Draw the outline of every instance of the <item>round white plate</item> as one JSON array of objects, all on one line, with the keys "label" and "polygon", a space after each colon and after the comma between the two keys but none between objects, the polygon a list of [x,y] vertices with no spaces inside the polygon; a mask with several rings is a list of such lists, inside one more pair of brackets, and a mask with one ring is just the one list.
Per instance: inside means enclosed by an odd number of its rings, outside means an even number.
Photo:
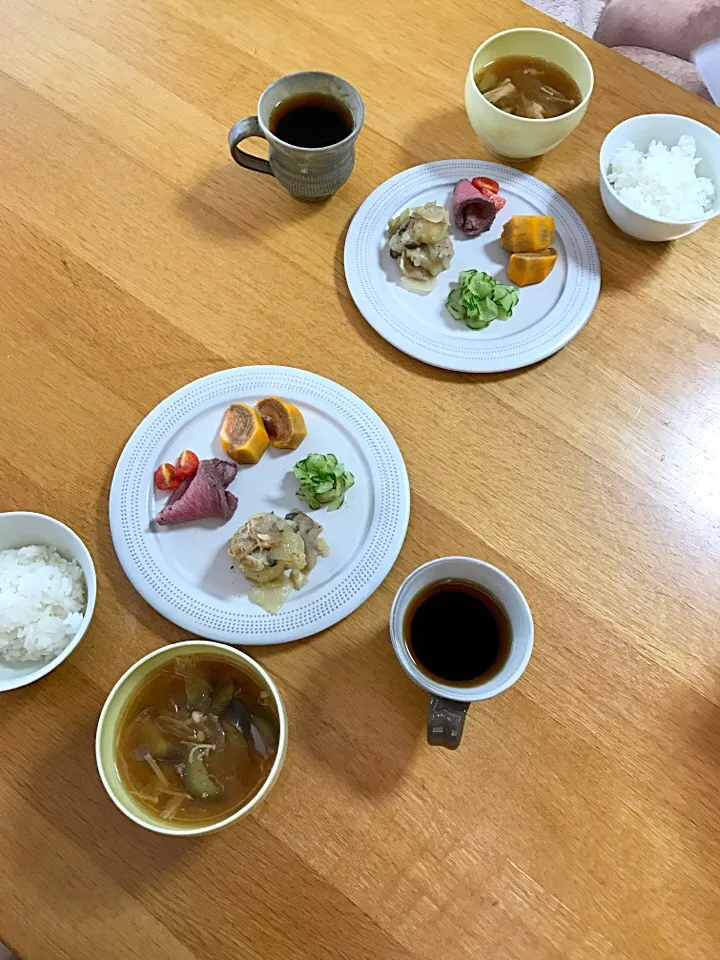
[{"label": "round white plate", "polygon": [[[144,419],[129,440],[117,464],[110,493],[110,526],[116,552],[129,579],[148,603],[169,620],[199,636],[243,645],[280,643],[307,637],[340,621],[367,600],[388,574],[402,547],[409,519],[410,497],[407,472],[400,450],[384,423],[364,401],[331,380],[295,368],[252,366],[223,371],[190,383],[163,401]],[[309,509],[296,496],[298,483],[292,472],[294,464],[311,452],[334,453],[356,477],[341,509],[308,511],[322,526],[331,551],[328,559],[319,559],[304,589],[294,592],[279,613],[272,616],[248,600],[249,583],[233,566],[227,551],[232,534],[254,513],[274,510],[281,517],[294,508]],[[168,496],[154,490],[154,471],[161,461],[174,461],[184,448],[194,450],[200,458],[225,457],[217,435],[225,411],[233,400],[252,404],[273,393],[297,405],[304,415],[309,435],[296,452],[269,448],[256,466],[241,466],[229,489],[238,497],[238,508],[230,521],[207,520],[160,527],[152,521]]]},{"label": "round white plate", "polygon": [[[347,284],[359,310],[380,335],[405,353],[434,366],[465,372],[498,372],[518,368],[542,360],[566,345],[588,321],[600,292],[600,262],[592,236],[574,208],[550,187],[533,177],[503,165],[475,160],[448,160],[428,163],[403,171],[378,187],[361,205],[350,226],[345,245],[344,261]],[[441,274],[432,293],[422,297],[401,287],[399,265],[388,254],[387,221],[407,207],[412,208],[433,200],[451,210],[452,193],[457,180],[487,175],[498,181],[507,205],[499,212],[490,231],[470,240],[452,224],[450,232],[456,250],[450,268]],[[547,214],[555,218],[558,260],[550,276],[541,284],[520,288],[520,301],[509,321],[496,320],[483,330],[475,332],[453,318],[445,307],[445,301],[460,272],[474,267],[508,284],[505,270],[509,256],[499,243],[503,223],[516,214]]]}]

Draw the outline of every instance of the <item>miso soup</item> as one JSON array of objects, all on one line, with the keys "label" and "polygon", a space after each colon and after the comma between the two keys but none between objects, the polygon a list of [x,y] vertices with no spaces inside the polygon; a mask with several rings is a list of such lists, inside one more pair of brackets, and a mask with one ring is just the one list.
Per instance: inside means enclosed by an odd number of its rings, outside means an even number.
[{"label": "miso soup", "polygon": [[120,721],[115,746],[115,763],[121,780],[138,804],[162,819],[176,823],[209,824],[225,818],[237,811],[258,792],[271,770],[279,746],[280,726],[271,693],[231,661],[194,655],[178,657],[155,670],[132,696]]},{"label": "miso soup", "polygon": [[488,101],[504,112],[528,119],[551,119],[566,113],[575,108],[582,100],[582,94],[575,80],[562,68],[542,58],[531,56],[504,56],[491,62],[476,72],[475,81],[479,90]]}]

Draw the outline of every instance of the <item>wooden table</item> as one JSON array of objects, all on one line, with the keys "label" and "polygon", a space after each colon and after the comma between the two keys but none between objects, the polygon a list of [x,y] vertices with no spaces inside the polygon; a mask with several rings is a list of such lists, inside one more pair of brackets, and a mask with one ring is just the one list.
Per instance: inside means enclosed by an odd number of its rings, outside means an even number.
[{"label": "wooden table", "polygon": [[[559,26],[515,0],[353,4],[323,0],[3,0],[0,18],[1,508],[45,511],[69,523],[87,541],[99,570],[99,601],[92,628],[70,661],[37,685],[2,696],[0,722],[0,936],[26,960],[297,960],[717,960],[720,950],[718,879],[720,875],[720,359],[716,224],[673,246],[641,245],[621,236],[604,216],[597,191],[597,154],[607,129],[629,115],[668,109],[717,125],[717,110],[589,40],[577,38],[596,65],[597,87],[586,118],[570,141],[529,168],[568,197],[589,224],[602,256],[604,293],[590,323],[565,350],[535,368],[505,376],[457,376],[414,362],[383,342],[357,313],[344,284],[341,250],[349,218],[367,193],[391,174],[431,158],[486,156],[463,115],[462,82],[472,50],[490,32],[517,25]],[[138,598],[115,559],[107,524],[108,487],[117,455],[140,418],[171,390],[210,371],[251,363],[293,364],[340,380],[381,412],[404,452],[412,482],[413,514],[404,552],[384,585],[355,615],[322,636],[279,649],[254,649],[279,682],[290,712],[291,746],[283,776],[269,802],[240,826],[202,841],[171,841],[140,830],[113,808],[96,777],[92,742],[98,713],[111,684],[142,654],[183,635]],[[523,586],[536,619],[536,648],[527,673],[512,691],[472,710],[457,754],[424,745],[424,695],[405,678],[391,651],[386,624],[393,591],[415,565],[444,553],[467,553],[499,564]],[[319,208],[292,201],[274,182],[239,169],[227,156],[226,131],[274,77],[314,65],[341,73],[362,90],[368,110],[353,178],[333,201]]]}]

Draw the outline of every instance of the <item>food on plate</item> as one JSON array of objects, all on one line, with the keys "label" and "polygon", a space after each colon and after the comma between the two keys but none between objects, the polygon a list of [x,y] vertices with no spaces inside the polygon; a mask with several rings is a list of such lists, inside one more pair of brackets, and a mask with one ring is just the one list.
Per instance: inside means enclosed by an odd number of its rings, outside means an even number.
[{"label": "food on plate", "polygon": [[557,253],[555,249],[549,248],[538,252],[514,253],[510,256],[507,273],[509,279],[518,286],[525,286],[539,283],[545,280],[552,270],[557,260]]},{"label": "food on plate", "polygon": [[298,497],[309,505],[311,509],[318,509],[324,506],[331,511],[338,509],[343,504],[346,492],[354,485],[354,477],[333,454],[311,454],[294,465],[294,474],[300,482]]},{"label": "food on plate", "polygon": [[159,465],[155,472],[154,481],[157,489],[166,491],[176,489],[184,479],[192,476],[198,470],[199,459],[193,451],[187,449],[182,451],[175,465],[165,462]]},{"label": "food on plate", "polygon": [[452,203],[454,220],[457,227],[469,237],[475,237],[489,230],[493,223],[498,211],[497,196],[488,190],[480,191],[469,179],[461,179],[455,186]]},{"label": "food on plate", "polygon": [[257,407],[260,414],[271,444],[277,448],[295,450],[307,435],[307,430],[303,416],[299,409],[292,404],[277,397],[271,396],[258,402]]},{"label": "food on plate", "polygon": [[116,768],[125,787],[140,806],[161,819],[174,822],[211,823],[226,818],[240,808],[262,787],[277,753],[281,729],[271,694],[230,660],[193,655],[179,656],[152,671],[129,700],[119,724],[114,748]]},{"label": "food on plate", "polygon": [[504,249],[512,253],[519,253],[540,252],[550,247],[554,239],[555,231],[554,219],[550,216],[538,215],[530,215],[526,216],[516,215],[505,223],[502,230],[501,243]]},{"label": "food on plate", "polygon": [[471,269],[460,273],[458,287],[452,290],[446,302],[446,306],[454,318],[465,323],[469,328],[477,330],[485,328],[495,319],[508,319],[512,314],[513,309],[519,301],[518,293],[513,287],[499,283],[486,273]]},{"label": "food on plate", "polygon": [[330,554],[326,541],[320,536],[323,528],[300,510],[294,510],[283,519],[273,512],[256,514],[240,527],[231,540],[229,554],[246,578],[256,585],[249,591],[249,600],[274,614],[278,612],[294,589],[299,590],[305,585],[308,575],[316,564],[318,556],[326,557]]},{"label": "food on plate", "polygon": [[479,176],[472,179],[472,184],[479,190],[487,190],[495,195],[499,193],[499,182],[489,177]]},{"label": "food on plate", "polygon": [[186,449],[181,452],[175,467],[175,474],[181,481],[195,474],[199,466],[199,458],[193,451]]},{"label": "food on plate", "polygon": [[219,438],[225,453],[238,464],[256,464],[264,453],[270,442],[261,414],[257,409],[241,402],[234,402],[226,412],[221,426]]},{"label": "food on plate", "polygon": [[654,139],[646,151],[640,151],[630,140],[616,151],[610,161],[606,177],[619,198],[636,212],[654,218],[664,218],[690,222],[704,217],[712,207],[716,188],[711,180],[697,175],[696,168],[701,161],[696,155],[696,142],[693,137],[685,135],[679,138],[676,145],[670,146]]},{"label": "food on plate", "polygon": [[398,216],[388,222],[390,256],[398,260],[404,286],[416,293],[426,294],[433,288],[437,275],[449,268],[454,251],[452,241],[449,236],[449,215],[446,209],[433,201],[411,210],[407,208]]},{"label": "food on plate", "polygon": [[225,488],[236,478],[237,466],[233,463],[219,459],[200,460],[196,473],[182,481],[155,518],[156,523],[163,525],[177,524],[206,518],[231,519],[237,506],[237,498]]},{"label": "food on plate", "polygon": [[519,117],[538,120],[555,118],[572,110],[582,101],[582,94],[577,84],[567,71],[553,63],[536,56],[513,55],[501,57],[489,63],[475,73],[475,82],[479,90],[488,101],[502,111]]},{"label": "food on plate", "polygon": [[84,575],[78,561],[65,559],[55,548],[43,545],[30,545],[22,547],[0,550],[0,660],[10,664],[49,660],[62,652],[77,633],[82,623],[87,601],[87,593]]},{"label": "food on plate", "polygon": [[496,208],[498,212],[506,205],[507,200],[499,195],[499,186],[498,182],[491,178],[480,176],[472,179],[471,184],[489,200]]},{"label": "food on plate", "polygon": [[501,244],[511,255],[507,270],[508,278],[520,287],[539,283],[546,279],[552,270],[557,260],[557,251],[550,246],[555,236],[555,224],[552,217],[543,215],[532,215],[524,216],[516,215],[504,224],[501,237]]},{"label": "food on plate", "polygon": [[178,477],[177,479],[174,465],[168,462],[163,462],[157,468],[154,475],[154,483],[156,488],[163,491],[174,490],[180,485],[181,481]]}]

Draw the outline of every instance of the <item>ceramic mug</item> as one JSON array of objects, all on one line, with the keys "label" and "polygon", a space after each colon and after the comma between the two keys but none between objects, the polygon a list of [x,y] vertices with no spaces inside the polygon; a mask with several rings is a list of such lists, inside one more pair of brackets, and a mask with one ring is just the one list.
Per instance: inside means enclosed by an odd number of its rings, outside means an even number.
[{"label": "ceramic mug", "polygon": [[[585,114],[594,83],[593,69],[587,56],[575,43],[555,32],[534,28],[518,28],[499,33],[486,40],[476,51],[471,60],[465,84],[465,102],[468,118],[477,135],[495,155],[502,159],[525,160],[545,153],[557,146],[573,132]],[[582,100],[574,109],[563,115],[547,119],[529,119],[508,114],[492,104],[482,95],[475,82],[475,73],[500,56],[528,55],[540,57],[561,67],[571,75],[580,89]]]},{"label": "ceramic mug", "polygon": [[[231,155],[238,164],[256,172],[273,175],[293,195],[302,199],[324,199],[333,195],[348,179],[354,167],[355,155],[355,144],[364,120],[364,104],[359,92],[348,82],[333,74],[319,71],[304,71],[287,75],[273,82],[261,95],[258,102],[257,115],[241,119],[230,129],[228,137]],[[269,128],[272,111],[283,101],[304,94],[323,94],[335,98],[345,105],[352,116],[353,126],[348,136],[340,142],[317,148],[299,147],[279,139]],[[253,156],[240,149],[239,145],[245,138],[258,136],[266,139],[269,147],[267,160]]]},{"label": "ceramic mug", "polygon": [[[469,557],[456,556],[435,559],[418,568],[406,578],[396,594],[390,614],[390,633],[395,652],[408,677],[431,694],[427,722],[427,743],[453,749],[459,746],[467,711],[472,702],[492,698],[506,690],[518,680],[526,668],[532,652],[534,629],[530,608],[521,590],[509,576],[489,563]],[[502,667],[485,680],[481,676],[475,684],[458,684],[429,676],[418,666],[411,653],[403,630],[405,614],[418,593],[431,584],[448,580],[457,580],[475,583],[496,600],[506,613],[510,627],[510,651]]]}]

